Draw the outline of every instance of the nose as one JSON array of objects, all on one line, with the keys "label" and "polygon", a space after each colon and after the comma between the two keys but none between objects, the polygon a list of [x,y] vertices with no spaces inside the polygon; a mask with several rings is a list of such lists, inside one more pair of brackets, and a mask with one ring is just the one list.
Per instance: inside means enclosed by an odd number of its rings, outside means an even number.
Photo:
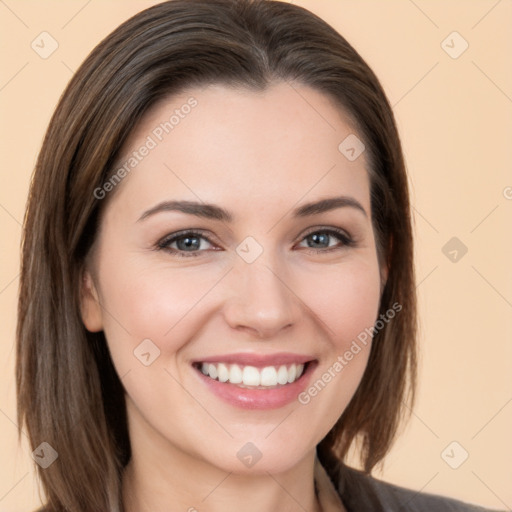
[{"label": "nose", "polygon": [[253,336],[261,338],[271,338],[277,336],[282,331],[298,323],[303,313],[303,307],[300,299],[295,293],[281,266],[262,255],[255,262],[248,263],[240,259],[235,263],[234,271],[230,272],[230,279],[227,285],[229,290],[224,309],[225,319],[231,328],[241,331],[245,331]]}]

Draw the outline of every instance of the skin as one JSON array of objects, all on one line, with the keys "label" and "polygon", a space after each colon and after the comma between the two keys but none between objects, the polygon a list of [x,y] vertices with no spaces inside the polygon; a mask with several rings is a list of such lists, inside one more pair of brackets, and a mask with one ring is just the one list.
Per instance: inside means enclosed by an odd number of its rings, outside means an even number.
[{"label": "skin", "polygon": [[[350,346],[354,338],[377,320],[381,287],[388,271],[379,267],[371,218],[369,184],[365,153],[351,163],[337,148],[341,141],[355,131],[344,114],[327,97],[305,86],[275,83],[262,93],[218,85],[192,89],[158,103],[145,115],[124,146],[124,157],[142,146],[154,129],[193,95],[198,105],[131,171],[109,196],[83,280],[82,318],[89,331],[104,330],[115,366],[125,388],[132,453],[123,484],[127,512],[176,510],[223,511],[297,510],[318,511],[313,478],[315,447],[339,419],[356,390],[368,362],[369,343],[306,405],[295,402],[274,410],[244,410],[224,402],[206,388],[190,364],[193,359],[235,352],[267,353],[290,352],[309,355],[319,361],[310,382],[315,382]],[[142,214],[162,201],[185,200],[213,203],[230,211],[235,219],[229,223],[174,211],[157,213],[139,221]],[[195,257],[181,257],[154,246],[167,235],[190,228],[205,230]],[[361,204],[367,215],[353,207],[344,207],[303,218],[292,217],[291,210],[303,204],[338,195],[350,196]],[[134,357],[134,349],[145,339],[151,339],[161,353],[149,367]],[[250,265],[236,253],[237,246],[250,235],[264,250]],[[310,237],[324,228],[339,228],[356,242],[348,246],[334,236],[326,237],[316,247]],[[249,441],[261,451],[263,457],[249,469],[235,455]]]}]

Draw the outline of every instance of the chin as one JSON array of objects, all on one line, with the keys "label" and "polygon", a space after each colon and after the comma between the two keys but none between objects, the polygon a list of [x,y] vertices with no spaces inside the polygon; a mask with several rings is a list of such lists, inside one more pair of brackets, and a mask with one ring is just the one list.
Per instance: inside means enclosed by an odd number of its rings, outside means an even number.
[{"label": "chin", "polygon": [[[231,473],[243,475],[263,475],[284,473],[298,465],[307,455],[315,452],[315,447],[295,443],[291,444],[284,439],[278,437],[272,441],[262,436],[251,441],[246,437],[240,441],[230,439],[229,443],[225,443],[221,453],[214,454],[210,451],[208,457],[203,459],[209,464],[213,465],[222,470]],[[218,446],[223,446],[220,442]]]}]

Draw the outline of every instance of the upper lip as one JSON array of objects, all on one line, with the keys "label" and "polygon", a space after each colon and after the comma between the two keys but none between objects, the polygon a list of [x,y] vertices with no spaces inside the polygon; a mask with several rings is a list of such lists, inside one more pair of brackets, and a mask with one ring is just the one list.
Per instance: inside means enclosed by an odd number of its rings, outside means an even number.
[{"label": "upper lip", "polygon": [[192,364],[203,363],[221,363],[236,364],[244,366],[253,366],[257,367],[276,366],[291,364],[304,364],[314,360],[315,358],[309,355],[290,353],[261,354],[251,353],[232,353],[228,354],[216,355],[194,360]]}]

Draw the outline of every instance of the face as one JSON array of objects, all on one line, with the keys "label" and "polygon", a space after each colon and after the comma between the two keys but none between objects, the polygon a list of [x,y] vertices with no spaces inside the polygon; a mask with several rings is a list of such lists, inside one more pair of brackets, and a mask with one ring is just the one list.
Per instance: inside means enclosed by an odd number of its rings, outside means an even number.
[{"label": "face", "polygon": [[387,270],[379,268],[371,217],[366,153],[350,160],[338,147],[347,136],[357,134],[346,118],[327,97],[305,86],[276,84],[262,92],[215,86],[193,89],[155,105],[136,128],[124,148],[117,175],[122,180],[95,192],[107,202],[84,279],[82,318],[90,331],[104,331],[116,370],[125,388],[131,441],[144,447],[145,452],[213,465],[228,472],[275,472],[287,470],[311,453],[340,417],[358,387],[367,363],[372,339],[357,340],[377,319],[381,285]]}]

